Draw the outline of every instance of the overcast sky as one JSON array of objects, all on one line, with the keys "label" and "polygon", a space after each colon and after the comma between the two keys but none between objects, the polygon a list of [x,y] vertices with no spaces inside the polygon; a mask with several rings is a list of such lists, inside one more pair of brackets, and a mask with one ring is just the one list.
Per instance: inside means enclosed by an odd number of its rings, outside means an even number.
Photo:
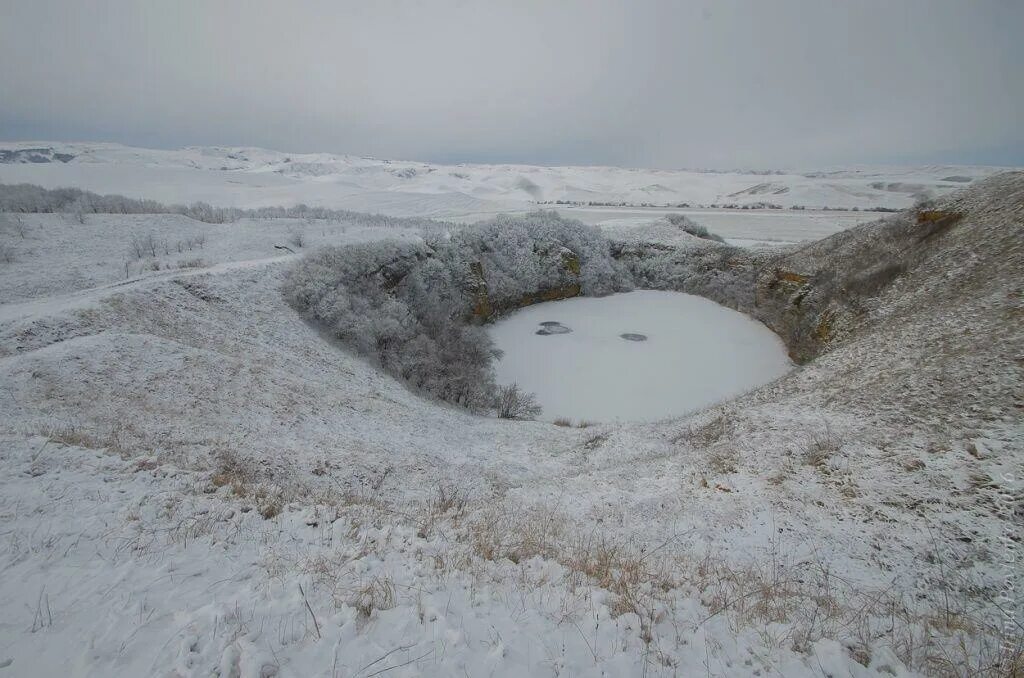
[{"label": "overcast sky", "polygon": [[804,167],[867,162],[954,162],[1024,165],[1024,0],[717,0],[709,1],[423,0],[0,0],[0,140],[104,140],[144,146],[249,145],[294,152],[321,151],[424,160],[673,167]]}]

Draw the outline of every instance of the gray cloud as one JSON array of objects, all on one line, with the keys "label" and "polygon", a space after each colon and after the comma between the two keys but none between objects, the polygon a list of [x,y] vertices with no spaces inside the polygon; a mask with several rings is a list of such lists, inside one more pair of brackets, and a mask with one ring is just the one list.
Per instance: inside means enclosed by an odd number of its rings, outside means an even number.
[{"label": "gray cloud", "polygon": [[415,0],[349,1],[201,0],[0,0],[0,138],[101,139],[156,146],[196,144],[255,145],[291,151],[328,151],[450,161],[588,163],[670,167],[798,165],[916,160],[1024,162],[1024,134],[1018,125],[1024,105],[1024,51],[1018,34],[1024,23],[1024,4],[1014,0],[865,0],[837,3],[810,0],[674,2]]}]

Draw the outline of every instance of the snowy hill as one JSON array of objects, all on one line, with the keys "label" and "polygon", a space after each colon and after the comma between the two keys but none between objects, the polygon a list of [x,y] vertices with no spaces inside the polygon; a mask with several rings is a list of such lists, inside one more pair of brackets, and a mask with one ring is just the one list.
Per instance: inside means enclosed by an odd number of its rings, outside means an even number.
[{"label": "snowy hill", "polygon": [[307,204],[392,214],[448,217],[530,209],[537,204],[567,203],[649,205],[722,205],[751,206],[767,203],[784,207],[831,208],[902,208],[910,205],[916,193],[941,195],[998,171],[989,167],[856,167],[809,171],[715,171],[630,169],[611,167],[550,167],[519,165],[440,164],[327,154],[292,154],[255,148],[191,147],[178,150],[152,150],[102,143],[0,142],[0,183],[36,183],[47,187],[70,186],[172,202],[205,201],[224,206],[252,207],[303,202]]}]

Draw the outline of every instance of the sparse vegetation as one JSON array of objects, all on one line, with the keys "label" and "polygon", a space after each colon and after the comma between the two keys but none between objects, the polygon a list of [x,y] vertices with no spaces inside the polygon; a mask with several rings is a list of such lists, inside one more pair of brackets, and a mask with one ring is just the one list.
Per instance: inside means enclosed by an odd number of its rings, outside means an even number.
[{"label": "sparse vegetation", "polygon": [[803,463],[809,466],[823,470],[827,468],[829,462],[834,455],[840,451],[841,444],[827,423],[822,430],[813,432],[809,436],[806,449],[803,458]]},{"label": "sparse vegetation", "polygon": [[133,236],[129,244],[129,254],[136,259],[140,259],[148,256],[153,257],[157,257],[157,243],[155,238],[152,233],[144,235],[137,234]]}]

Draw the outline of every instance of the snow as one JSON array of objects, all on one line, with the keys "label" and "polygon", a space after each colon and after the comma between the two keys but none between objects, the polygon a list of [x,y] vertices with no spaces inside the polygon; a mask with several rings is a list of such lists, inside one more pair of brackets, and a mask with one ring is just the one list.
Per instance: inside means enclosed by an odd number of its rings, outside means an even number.
[{"label": "snow", "polygon": [[[27,237],[9,236],[16,260],[0,268],[0,669],[0,676],[413,676],[916,676],[931,673],[928,653],[954,670],[982,660],[956,653],[960,639],[972,653],[978,637],[957,630],[1004,620],[981,596],[999,596],[1004,581],[1019,581],[1002,540],[1020,538],[1019,521],[997,509],[1020,497],[1022,431],[1011,393],[1020,393],[1021,336],[1012,305],[1019,246],[975,262],[961,252],[985,252],[975,230],[907,297],[908,281],[867,311],[884,323],[772,382],[709,410],[656,422],[602,423],[582,429],[481,417],[422,398],[321,335],[284,302],[279,288],[294,257],[274,248],[299,228],[311,247],[418,233],[276,219],[210,226],[172,215],[87,215],[84,225],[53,215],[26,215]],[[80,156],[65,165],[0,166],[0,180],[82,185],[123,194],[248,205],[320,199],[342,207],[347,195],[396,193],[394,208],[414,209],[423,194],[444,208],[448,195],[410,191],[430,185],[515,196],[514,177],[525,174],[545,192],[558,192],[553,176],[604,177],[609,187],[626,186],[629,170],[429,166],[334,156],[305,157],[309,167],[288,171],[280,154],[249,149],[154,151],[88,144],[68,147]],[[160,271],[124,270],[128,239],[151,232],[175,242],[206,233],[202,252],[159,254]],[[779,242],[780,215],[731,213],[738,237]],[[990,228],[1014,237],[1021,224],[983,206],[962,206],[970,226],[990,217]],[[708,195],[788,178],[707,175]],[[988,172],[967,167],[904,171],[903,181]],[[620,342],[623,350],[651,350],[660,334],[631,324],[619,331],[649,333],[648,342]],[[805,183],[864,184],[868,175],[852,170]],[[636,184],[674,186],[674,174],[644,171]],[[246,471],[236,482],[214,482],[232,458]],[[987,296],[944,297],[983,280]],[[394,592],[361,613],[366,589]],[[817,467],[804,461],[812,445],[830,452]],[[581,332],[529,338],[548,346]],[[177,268],[185,257],[202,257],[205,268]],[[411,166],[423,170],[407,180],[390,173]],[[429,179],[448,170],[469,178]],[[839,228],[823,221],[800,232]]]},{"label": "snow", "polygon": [[[706,299],[678,292],[638,291],[600,298],[578,298],[535,305],[512,314],[489,329],[492,338],[505,355],[495,364],[499,384],[517,383],[521,388],[536,394],[546,420],[564,418],[587,421],[651,421],[684,414],[719,402],[776,379],[792,368],[782,341],[762,324]],[[557,322],[573,330],[569,333],[536,334],[543,322]],[[621,335],[635,333],[647,336],[643,341],[624,340]]]},{"label": "snow", "polygon": [[539,203],[554,207],[555,201],[571,201],[668,205],[751,204],[767,202],[788,206],[857,208],[910,206],[916,192],[948,193],[965,185],[947,178],[976,180],[994,173],[998,168],[934,166],[910,167],[862,167],[804,170],[776,170],[771,172],[631,169],[610,167],[549,167],[518,165],[453,165],[326,154],[293,154],[261,149],[212,147],[159,150],[126,147],[116,144],[43,142],[0,142],[0,150],[44,148],[74,156],[69,162],[0,164],[0,183],[35,183],[47,187],[70,186],[172,203],[202,200],[220,206],[255,207],[298,203],[400,215],[484,218],[495,213],[529,209]]},{"label": "snow", "polygon": [[[34,183],[49,188],[68,186],[171,203],[206,202],[217,206],[249,208],[299,204],[399,216],[422,216],[462,222],[482,221],[500,213],[524,213],[538,208],[555,209],[562,215],[616,230],[643,225],[671,213],[682,213],[725,238],[741,243],[783,244],[818,239],[877,217],[877,213],[845,210],[880,207],[897,208],[909,207],[918,191],[941,195],[966,185],[947,178],[977,180],[999,171],[991,167],[862,167],[771,172],[631,169],[608,167],[550,167],[515,165],[453,165],[326,154],[291,154],[255,148],[194,147],[175,150],[157,150],[98,143],[28,142],[0,142],[0,150],[39,149],[75,156],[69,161],[0,163],[0,183]],[[775,203],[786,209],[702,208],[698,205],[754,205],[761,202]],[[569,200],[632,205],[624,207],[556,204]],[[686,203],[692,207],[667,207]],[[796,204],[807,209],[788,209]]]}]

